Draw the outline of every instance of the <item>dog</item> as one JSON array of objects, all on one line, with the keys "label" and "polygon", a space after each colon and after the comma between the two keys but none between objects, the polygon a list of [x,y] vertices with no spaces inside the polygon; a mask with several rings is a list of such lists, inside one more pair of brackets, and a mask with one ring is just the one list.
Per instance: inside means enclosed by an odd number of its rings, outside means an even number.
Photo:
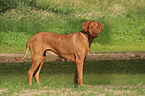
[{"label": "dog", "polygon": [[39,78],[39,74],[46,57],[46,52],[47,52],[54,55],[59,56],[59,57],[64,59],[69,62],[75,62],[76,64],[76,70],[75,74],[74,79],[75,86],[78,86],[79,83],[81,87],[82,85],[83,87],[83,63],[88,54],[89,53],[91,44],[96,37],[98,37],[99,33],[103,30],[104,26],[105,25],[99,22],[87,21],[88,22],[83,22],[82,25],[83,31],[69,34],[65,35],[58,34],[49,32],[42,32],[38,33],[31,37],[30,38],[27,43],[26,50],[25,54],[23,55],[25,56],[20,59],[19,59],[15,57],[16,60],[23,60],[26,56],[28,52],[29,48],[30,48],[32,56],[32,64],[27,74],[29,83],[29,85],[32,85],[32,77],[34,73],[38,66],[40,67],[34,76],[34,79],[35,77],[37,83],[40,85]]}]

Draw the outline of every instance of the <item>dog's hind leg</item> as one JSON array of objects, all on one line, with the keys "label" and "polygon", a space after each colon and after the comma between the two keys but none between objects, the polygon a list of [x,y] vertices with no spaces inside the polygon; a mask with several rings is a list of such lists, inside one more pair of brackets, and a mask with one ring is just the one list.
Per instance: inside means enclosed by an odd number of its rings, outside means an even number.
[{"label": "dog's hind leg", "polygon": [[41,61],[41,58],[37,59],[32,59],[32,63],[31,67],[28,72],[27,74],[29,83],[29,85],[32,85],[32,77],[34,72],[37,68],[39,65]]},{"label": "dog's hind leg", "polygon": [[41,70],[43,64],[45,60],[45,57],[47,56],[43,56],[41,62],[41,63],[38,70],[35,75],[35,77],[34,75],[36,81],[40,86],[39,78],[39,74]]}]

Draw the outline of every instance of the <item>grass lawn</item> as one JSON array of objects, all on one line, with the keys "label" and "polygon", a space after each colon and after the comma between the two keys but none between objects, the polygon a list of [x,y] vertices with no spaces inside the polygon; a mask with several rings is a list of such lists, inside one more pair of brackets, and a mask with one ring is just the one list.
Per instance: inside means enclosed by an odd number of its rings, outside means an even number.
[{"label": "grass lawn", "polygon": [[0,53],[24,53],[25,49],[26,43],[30,37],[39,32],[50,32],[62,34],[67,34],[82,31],[82,22],[91,21],[95,21],[100,22],[104,24],[104,28],[97,38],[93,42],[91,51],[94,52],[136,52],[141,51],[145,52],[145,11],[144,13],[145,7],[145,0],[78,0],[23,0],[1,0],[0,3],[1,4],[0,9]]},{"label": "grass lawn", "polygon": [[[17,95],[39,95],[43,96],[56,95],[68,95],[72,96],[81,95],[96,95],[100,96],[117,95],[144,95],[145,93],[145,89],[143,86],[145,82],[145,69],[144,71],[145,65],[145,60],[104,60],[98,61],[100,60],[96,61],[86,61],[84,64],[84,82],[87,86],[75,88],[74,87],[73,79],[75,70],[76,67],[74,63],[60,62],[45,62],[40,73],[40,81],[41,85],[39,86],[38,86],[33,77],[33,84],[32,86],[28,86],[27,73],[31,65],[31,63],[1,63],[0,66],[0,95]],[[114,86],[117,85],[125,85],[127,84],[132,84],[136,85],[132,87],[126,86],[125,87],[119,86]],[[98,85],[96,86],[88,86],[90,85]],[[98,87],[101,86],[103,87]]]}]

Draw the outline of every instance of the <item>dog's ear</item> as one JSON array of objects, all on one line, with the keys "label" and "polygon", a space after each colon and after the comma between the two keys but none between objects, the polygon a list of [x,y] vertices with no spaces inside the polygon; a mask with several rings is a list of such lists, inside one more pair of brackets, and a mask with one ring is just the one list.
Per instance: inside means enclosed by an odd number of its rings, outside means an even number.
[{"label": "dog's ear", "polygon": [[100,30],[102,30],[104,28],[104,24],[103,24],[99,22],[96,23],[99,25]]},{"label": "dog's ear", "polygon": [[86,32],[88,31],[88,24],[91,22],[89,21],[85,22],[83,22],[82,25],[83,30]]},{"label": "dog's ear", "polygon": [[103,24],[99,22],[97,22],[101,30],[104,28],[104,24]]}]

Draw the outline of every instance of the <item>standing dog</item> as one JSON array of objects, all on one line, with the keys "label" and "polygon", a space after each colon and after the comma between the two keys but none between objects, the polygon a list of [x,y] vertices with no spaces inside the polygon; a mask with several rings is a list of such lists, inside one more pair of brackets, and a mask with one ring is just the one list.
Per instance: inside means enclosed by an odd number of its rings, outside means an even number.
[{"label": "standing dog", "polygon": [[21,60],[25,58],[28,52],[29,48],[30,48],[32,55],[32,64],[27,74],[29,82],[29,85],[32,85],[32,77],[34,73],[34,72],[37,68],[40,64],[40,66],[34,77],[39,85],[39,74],[46,57],[46,52],[56,55],[70,62],[75,62],[77,67],[74,79],[75,86],[77,86],[79,82],[82,87],[83,85],[83,63],[90,49],[91,44],[96,37],[98,37],[98,33],[102,33],[101,32],[104,27],[104,24],[97,22],[88,21],[82,23],[83,30],[82,32],[78,32],[66,35],[62,35],[48,32],[42,32],[38,33],[33,36],[28,40],[25,55],[21,59],[15,58],[17,60]]}]

